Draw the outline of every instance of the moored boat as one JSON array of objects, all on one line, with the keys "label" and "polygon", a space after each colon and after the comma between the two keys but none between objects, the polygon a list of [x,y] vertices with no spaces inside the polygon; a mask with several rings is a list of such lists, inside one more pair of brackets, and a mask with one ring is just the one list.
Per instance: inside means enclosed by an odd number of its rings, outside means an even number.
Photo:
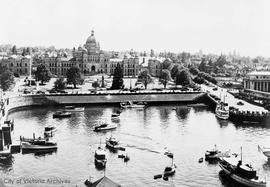
[{"label": "moored boat", "polygon": [[22,150],[44,150],[57,149],[57,143],[51,142],[44,140],[37,140],[36,138],[36,140],[30,143],[31,142],[21,142],[21,146]]},{"label": "moored boat", "polygon": [[224,158],[220,160],[219,165],[222,170],[232,179],[241,184],[250,187],[266,187],[266,181],[259,178],[261,177],[257,176],[257,173],[251,165],[242,163],[242,148],[241,150],[241,160],[237,160],[234,158]]},{"label": "moored boat", "polygon": [[223,120],[227,120],[229,117],[229,109],[225,106],[223,102],[218,102],[216,107],[215,112],[216,117]]},{"label": "moored boat", "polygon": [[116,138],[111,137],[107,139],[106,140],[106,147],[111,150],[113,151],[117,151],[119,148],[120,150],[119,141],[116,140]]},{"label": "moored boat", "polygon": [[98,132],[99,131],[103,131],[112,130],[117,128],[117,124],[101,123],[103,124],[97,125],[94,127],[94,131]]},{"label": "moored boat", "polygon": [[107,163],[106,155],[106,151],[99,146],[97,150],[95,152],[95,164],[97,167],[101,167],[102,168],[106,167],[106,161]]},{"label": "moored boat", "polygon": [[112,118],[116,119],[120,117],[120,114],[116,113],[112,113],[111,115],[111,119]]},{"label": "moored boat", "polygon": [[270,148],[264,147],[260,147],[258,144],[258,150],[264,154],[269,160],[270,157]]},{"label": "moored boat", "polygon": [[82,112],[86,109],[84,107],[80,107],[70,106],[65,106],[65,107],[64,111],[69,112]]},{"label": "moored boat", "polygon": [[144,103],[138,103],[136,104],[131,101],[127,102],[124,102],[120,103],[120,106],[123,108],[143,108],[147,105]]},{"label": "moored boat", "polygon": [[229,152],[231,151],[222,152],[217,149],[216,144],[214,148],[215,149],[209,150],[207,150],[205,154],[205,160],[208,161],[213,161],[221,159],[223,157],[230,157]]},{"label": "moored boat", "polygon": [[46,136],[52,136],[53,134],[56,130],[56,128],[51,126],[47,126],[49,127],[45,127],[44,132],[44,136],[48,137]]},{"label": "moored boat", "polygon": [[165,167],[163,174],[163,176],[167,176],[165,177],[170,176],[171,176],[175,174],[176,170],[175,172],[176,167],[175,164],[173,164],[170,166]]},{"label": "moored boat", "polygon": [[53,114],[53,118],[61,118],[70,117],[71,115],[71,113],[69,112],[63,111],[59,111]]}]

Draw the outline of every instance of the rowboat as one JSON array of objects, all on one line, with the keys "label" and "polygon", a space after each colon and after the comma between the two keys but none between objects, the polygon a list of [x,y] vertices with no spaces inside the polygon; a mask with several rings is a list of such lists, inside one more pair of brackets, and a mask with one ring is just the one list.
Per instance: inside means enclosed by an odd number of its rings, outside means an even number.
[{"label": "rowboat", "polygon": [[103,124],[97,125],[94,127],[94,131],[99,132],[99,131],[103,131],[112,130],[117,128],[117,124],[101,123]]},{"label": "rowboat", "polygon": [[71,115],[71,113],[69,112],[63,111],[59,111],[53,114],[53,118],[61,118],[70,117]]},{"label": "rowboat", "polygon": [[82,112],[86,109],[84,107],[80,107],[70,106],[65,106],[65,107],[64,111],[69,112]]}]

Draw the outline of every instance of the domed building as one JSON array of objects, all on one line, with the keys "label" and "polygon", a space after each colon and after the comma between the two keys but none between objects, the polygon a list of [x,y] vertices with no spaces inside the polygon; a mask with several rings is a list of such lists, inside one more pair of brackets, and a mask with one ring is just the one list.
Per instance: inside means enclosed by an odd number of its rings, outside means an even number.
[{"label": "domed building", "polygon": [[69,57],[60,55],[55,57],[47,55],[42,61],[48,66],[52,74],[59,76],[65,76],[69,68],[75,66],[79,67],[82,73],[86,76],[102,73],[109,75],[112,75],[118,63],[120,64],[123,69],[124,76],[137,76],[140,71],[141,66],[139,64],[139,60],[138,56],[134,55],[125,56],[122,58],[110,58],[110,55],[102,51],[98,42],[95,37],[93,29],[91,35],[87,38],[86,42],[83,46],[79,46],[77,49],[73,48],[72,52],[72,56]]},{"label": "domed building", "polygon": [[73,57],[72,61],[77,62],[75,63],[79,65],[79,67],[84,74],[85,75],[92,75],[98,73],[106,73],[104,69],[105,65],[105,64],[109,62],[109,55],[105,55],[100,49],[100,45],[99,44],[96,40],[94,35],[94,31],[92,29],[91,34],[87,39],[86,42],[83,47],[79,47],[78,49],[73,51]]}]

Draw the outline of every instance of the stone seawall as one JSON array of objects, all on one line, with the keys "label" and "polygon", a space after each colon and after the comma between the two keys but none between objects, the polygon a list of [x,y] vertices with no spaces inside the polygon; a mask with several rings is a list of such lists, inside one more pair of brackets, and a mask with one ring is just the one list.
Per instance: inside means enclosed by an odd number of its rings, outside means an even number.
[{"label": "stone seawall", "polygon": [[22,107],[34,106],[55,105],[71,105],[75,104],[79,105],[96,104],[116,104],[116,103],[132,101],[137,102],[142,101],[150,103],[154,103],[177,102],[194,102],[194,103],[198,101],[206,95],[202,92],[182,92],[174,93],[176,92],[160,93],[146,92],[144,93],[105,93],[91,94],[87,93],[87,94],[82,93],[70,94],[61,94],[39,95],[25,95],[10,97],[9,99],[9,103],[6,108],[8,109],[7,111]]}]

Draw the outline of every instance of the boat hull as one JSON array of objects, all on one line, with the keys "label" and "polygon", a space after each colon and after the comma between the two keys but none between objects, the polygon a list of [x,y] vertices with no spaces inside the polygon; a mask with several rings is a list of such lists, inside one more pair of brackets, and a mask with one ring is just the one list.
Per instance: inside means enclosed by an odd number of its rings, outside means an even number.
[{"label": "boat hull", "polygon": [[65,112],[82,112],[86,109],[83,107],[77,107],[79,108],[69,109],[65,109]]},{"label": "boat hull", "polygon": [[22,146],[22,150],[48,150],[57,149],[57,145],[45,146],[39,145],[35,145],[26,143],[22,143],[21,146]]},{"label": "boat hull", "polygon": [[94,129],[95,132],[99,132],[104,131],[112,130],[117,128],[117,126],[109,126],[111,127],[100,128]]},{"label": "boat hull", "polygon": [[266,183],[253,181],[243,178],[235,174],[234,174],[230,171],[222,164],[219,161],[219,164],[220,168],[234,180],[239,183],[245,185],[249,187],[266,187]]}]

